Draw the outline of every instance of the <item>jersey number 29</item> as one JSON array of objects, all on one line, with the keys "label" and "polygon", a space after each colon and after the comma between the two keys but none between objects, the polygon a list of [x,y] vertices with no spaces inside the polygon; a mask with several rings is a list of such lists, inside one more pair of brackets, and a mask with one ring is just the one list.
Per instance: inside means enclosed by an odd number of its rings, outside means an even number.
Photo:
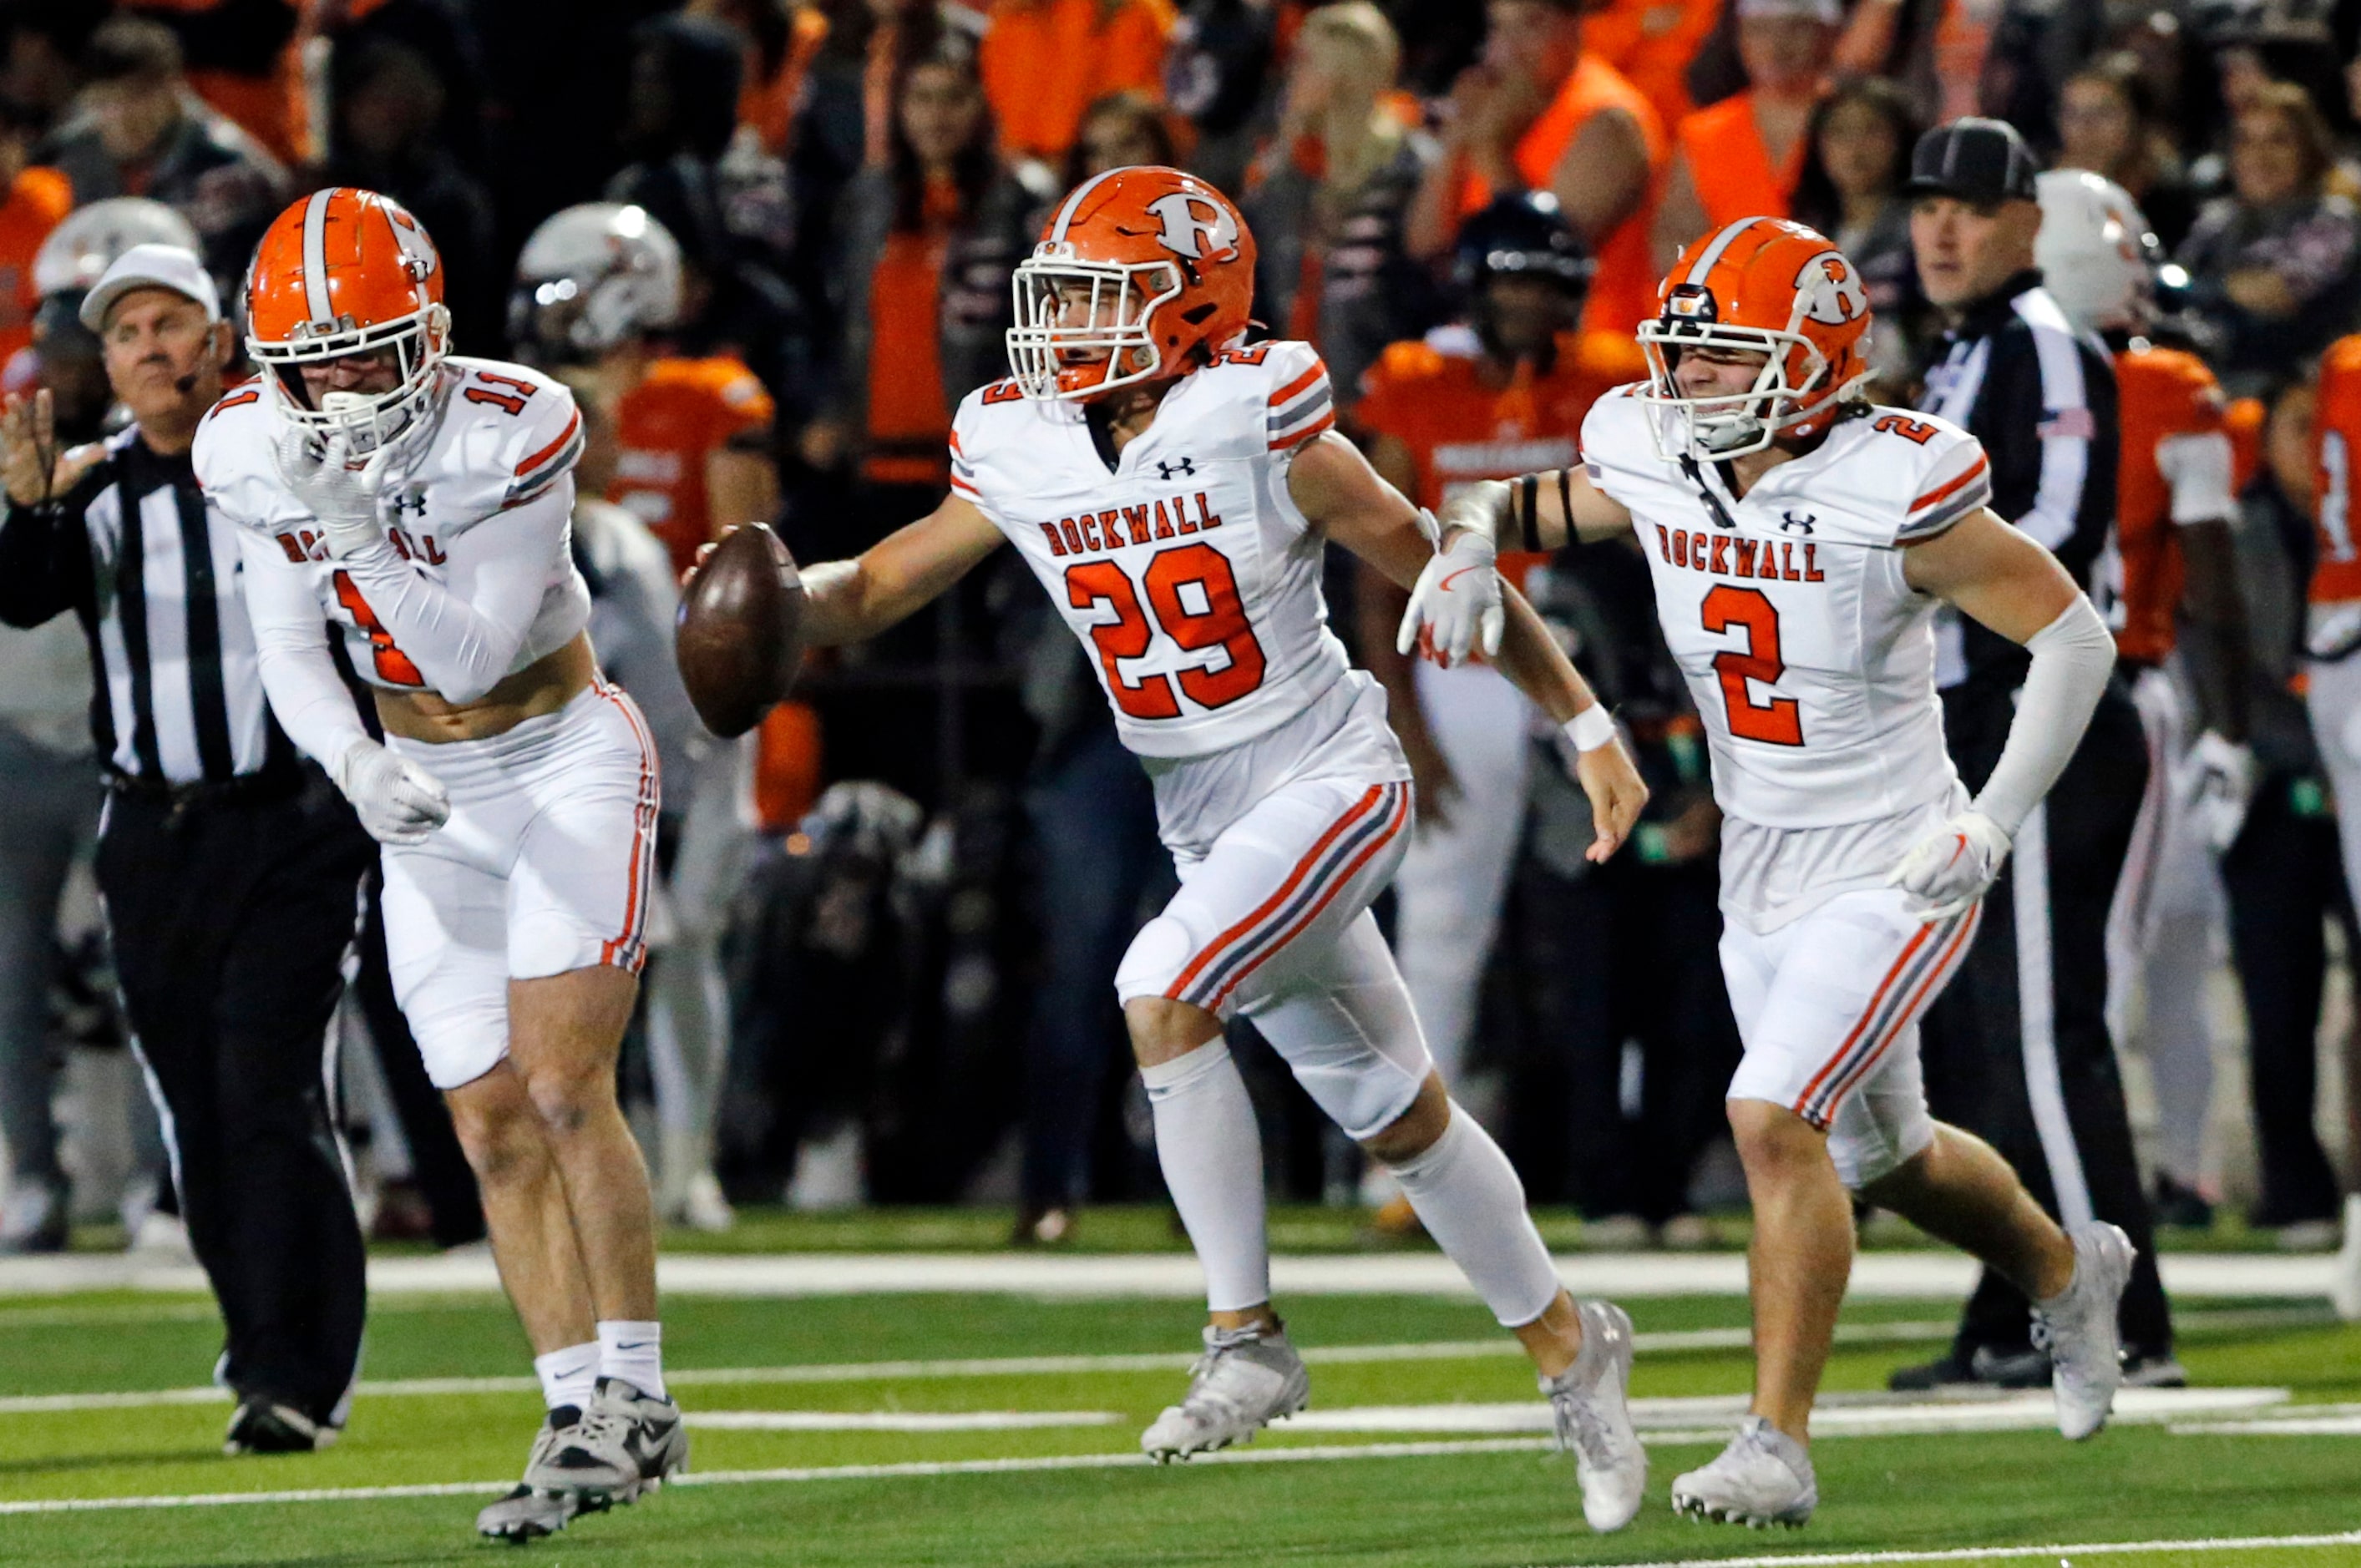
[{"label": "jersey number 29", "polygon": [[1232,567],[1221,552],[1202,542],[1162,551],[1150,559],[1142,584],[1157,626],[1185,652],[1222,647],[1230,656],[1226,667],[1181,669],[1173,675],[1151,674],[1135,684],[1125,679],[1118,662],[1145,656],[1155,634],[1128,574],[1114,561],[1102,559],[1069,567],[1065,578],[1069,604],[1082,610],[1103,602],[1115,609],[1115,620],[1091,627],[1111,695],[1124,715],[1145,720],[1176,718],[1182,713],[1172,683],[1201,708],[1219,708],[1257,689],[1265,674],[1266,656],[1244,611]]},{"label": "jersey number 29", "polygon": [[1702,603],[1702,624],[1707,632],[1722,633],[1736,625],[1748,634],[1745,651],[1732,649],[1717,653],[1712,662],[1723,692],[1730,730],[1735,737],[1785,746],[1802,746],[1799,705],[1793,697],[1775,697],[1764,703],[1755,702],[1749,681],[1773,685],[1784,673],[1777,609],[1762,590],[1722,584],[1712,587]]}]

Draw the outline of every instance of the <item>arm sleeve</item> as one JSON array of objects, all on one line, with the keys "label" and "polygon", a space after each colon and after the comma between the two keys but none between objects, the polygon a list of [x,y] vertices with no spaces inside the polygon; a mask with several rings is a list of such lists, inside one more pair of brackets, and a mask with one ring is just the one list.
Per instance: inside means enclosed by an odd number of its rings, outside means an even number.
[{"label": "arm sleeve", "polygon": [[555,562],[565,559],[564,542],[575,495],[570,475],[523,501],[445,542],[446,582],[435,584],[382,538],[339,561],[391,641],[415,665],[430,688],[451,702],[477,701],[509,673],[543,603]]},{"label": "arm sleeve", "polygon": [[252,529],[239,529],[245,600],[257,647],[259,671],[269,705],[282,729],[298,747],[333,772],[354,740],[369,738],[331,657],[325,620],[303,567],[289,562],[270,537]]},{"label": "arm sleeve", "polygon": [[2087,597],[2077,593],[2066,610],[2026,643],[2031,661],[2001,756],[1973,804],[1975,808],[2013,837],[2030,810],[2050,789],[2078,748],[2089,720],[2103,691],[2116,654],[2113,635]]},{"label": "arm sleeve", "polygon": [[0,511],[0,621],[19,628],[35,627],[69,609],[87,609],[93,601],[93,581],[88,542],[79,507],[62,503],[38,509],[20,509],[11,505]]}]

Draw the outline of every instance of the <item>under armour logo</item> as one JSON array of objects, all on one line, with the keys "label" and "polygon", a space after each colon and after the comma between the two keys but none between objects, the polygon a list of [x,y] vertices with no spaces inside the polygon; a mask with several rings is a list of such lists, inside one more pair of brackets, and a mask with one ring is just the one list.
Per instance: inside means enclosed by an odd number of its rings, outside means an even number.
[{"label": "under armour logo", "polygon": [[1193,458],[1183,456],[1172,462],[1158,461],[1157,465],[1160,478],[1169,483],[1176,475],[1191,477],[1194,477]]},{"label": "under armour logo", "polygon": [[412,510],[423,516],[429,508],[423,487],[411,487],[391,495],[389,504],[398,517]]},{"label": "under armour logo", "polygon": [[1782,513],[1780,526],[1783,532],[1797,532],[1808,535],[1814,532],[1816,518],[1810,514],[1799,516],[1791,510]]}]

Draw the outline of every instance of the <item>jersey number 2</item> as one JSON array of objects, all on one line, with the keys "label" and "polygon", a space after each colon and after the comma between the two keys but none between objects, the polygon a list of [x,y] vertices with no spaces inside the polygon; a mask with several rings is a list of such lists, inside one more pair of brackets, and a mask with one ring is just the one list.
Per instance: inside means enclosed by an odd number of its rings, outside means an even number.
[{"label": "jersey number 2", "polygon": [[1783,673],[1777,609],[1761,590],[1724,585],[1712,587],[1702,603],[1703,630],[1719,634],[1736,625],[1747,632],[1746,651],[1728,650],[1718,653],[1712,662],[1723,690],[1730,730],[1739,738],[1787,746],[1802,746],[1799,705],[1795,698],[1779,697],[1757,704],[1749,686],[1750,680],[1772,685]]},{"label": "jersey number 2", "polygon": [[396,646],[390,632],[383,627],[346,571],[339,569],[334,573],[334,585],[339,604],[368,638],[372,646],[374,668],[380,681],[391,685],[424,686],[424,679],[412,660]]},{"label": "jersey number 2", "polygon": [[[1146,655],[1154,633],[1129,576],[1115,561],[1103,559],[1069,567],[1065,579],[1070,605],[1084,610],[1102,601],[1113,608],[1117,620],[1090,628],[1115,701],[1125,715],[1145,720],[1177,718],[1181,711],[1171,683],[1202,708],[1219,708],[1258,688],[1266,669],[1265,654],[1246,616],[1230,564],[1219,551],[1202,543],[1161,551],[1150,560],[1142,583],[1157,625],[1185,652],[1221,647],[1230,655],[1226,667],[1184,669],[1171,676],[1154,674],[1134,684],[1124,679],[1118,661]],[[1182,589],[1194,587],[1206,608],[1195,609],[1183,600]]]}]

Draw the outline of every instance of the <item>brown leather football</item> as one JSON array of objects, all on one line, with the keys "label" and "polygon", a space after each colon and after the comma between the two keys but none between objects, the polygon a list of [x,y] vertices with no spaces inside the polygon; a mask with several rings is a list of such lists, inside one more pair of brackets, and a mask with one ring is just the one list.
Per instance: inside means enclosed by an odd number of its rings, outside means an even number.
[{"label": "brown leather football", "polygon": [[730,739],[752,729],[791,689],[803,652],[801,628],[806,598],[796,565],[783,542],[768,526],[758,522],[733,531],[719,542],[685,586],[675,630],[675,658],[682,681],[703,724],[716,735]]}]

